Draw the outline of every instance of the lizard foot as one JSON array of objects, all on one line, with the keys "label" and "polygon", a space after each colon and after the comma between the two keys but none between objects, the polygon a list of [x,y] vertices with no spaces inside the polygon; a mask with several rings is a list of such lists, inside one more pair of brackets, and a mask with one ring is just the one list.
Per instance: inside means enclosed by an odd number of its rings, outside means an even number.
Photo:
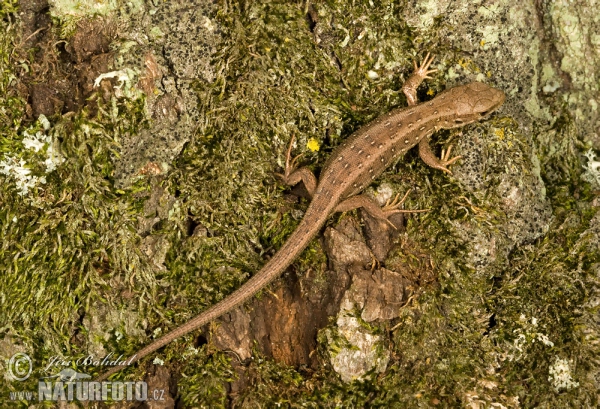
[{"label": "lizard foot", "polygon": [[413,210],[408,210],[400,208],[410,192],[410,189],[400,201],[398,199],[400,195],[398,194],[393,201],[387,203],[381,208],[374,199],[364,194],[351,197],[342,202],[336,207],[335,212],[344,212],[353,210],[358,208],[362,208],[373,217],[386,222],[395,229],[398,229],[389,219],[390,216],[397,213],[417,213],[430,211],[429,209]]},{"label": "lizard foot", "polygon": [[275,173],[278,177],[282,178],[285,183],[289,184],[288,181],[291,174],[296,170],[297,164],[297,160],[303,155],[301,154],[296,156],[292,158],[291,154],[295,140],[295,136],[294,133],[291,137],[290,141],[286,155],[286,159],[284,173]]},{"label": "lizard foot", "polygon": [[413,76],[418,76],[421,83],[425,79],[432,79],[429,75],[438,71],[437,69],[433,69],[429,70],[430,65],[435,60],[435,55],[430,56],[429,51],[426,56],[419,66],[416,61],[413,62],[414,70]]},{"label": "lizard foot", "polygon": [[451,150],[452,152],[453,145],[450,145],[447,150],[442,149],[441,157],[440,158],[439,162],[442,167],[441,171],[442,170],[450,174],[452,174],[452,172],[447,168],[458,160],[462,158],[462,156],[461,155],[450,158]]},{"label": "lizard foot", "polygon": [[431,56],[429,52],[419,66],[416,61],[413,62],[414,72],[403,85],[402,90],[406,97],[409,105],[416,105],[418,101],[416,92],[421,83],[426,79],[430,79],[432,78],[428,75],[438,71],[435,69],[428,69],[436,56]]},{"label": "lizard foot", "polygon": [[295,136],[293,134],[286,154],[286,160],[284,172],[283,174],[279,173],[274,174],[279,177],[288,185],[292,186],[302,181],[304,184],[309,195],[312,197],[317,185],[317,180],[311,170],[305,167],[297,169],[297,161],[303,155],[301,154],[292,158],[291,152],[295,141]]},{"label": "lizard foot", "polygon": [[450,174],[452,173],[448,168],[448,166],[454,163],[463,156],[458,156],[451,158],[450,157],[453,146],[449,146],[447,150],[442,150],[442,154],[439,160],[432,151],[427,138],[423,138],[419,144],[419,155],[427,165]]},{"label": "lizard foot", "polygon": [[428,212],[430,209],[421,209],[409,210],[401,208],[411,191],[410,188],[399,201],[400,193],[395,196],[393,200],[389,199],[383,207],[382,206],[382,211],[386,218],[385,219],[389,225],[395,229],[398,228],[388,219],[391,215],[399,213],[417,213]]}]

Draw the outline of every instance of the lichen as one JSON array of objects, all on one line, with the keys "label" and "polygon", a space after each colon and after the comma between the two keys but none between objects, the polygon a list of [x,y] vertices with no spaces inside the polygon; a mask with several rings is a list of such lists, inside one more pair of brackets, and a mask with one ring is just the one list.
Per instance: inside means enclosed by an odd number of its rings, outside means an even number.
[{"label": "lichen", "polygon": [[600,162],[595,160],[596,158],[594,152],[590,149],[584,154],[587,159],[587,163],[582,167],[586,170],[582,175],[582,179],[596,186],[596,187],[600,187]]}]

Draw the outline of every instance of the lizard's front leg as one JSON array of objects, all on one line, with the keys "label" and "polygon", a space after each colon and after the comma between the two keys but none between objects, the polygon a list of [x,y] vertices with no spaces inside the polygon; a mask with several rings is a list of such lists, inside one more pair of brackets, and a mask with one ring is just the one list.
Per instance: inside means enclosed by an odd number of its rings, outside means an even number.
[{"label": "lizard's front leg", "polygon": [[448,147],[447,151],[442,150],[442,154],[440,160],[435,156],[431,149],[428,138],[423,138],[419,144],[419,154],[423,161],[428,165],[436,169],[438,169],[451,174],[451,171],[447,167],[455,162],[463,156],[457,156],[450,159],[450,154],[452,149],[452,145]]},{"label": "lizard's front leg", "polygon": [[296,161],[301,155],[291,158],[291,153],[295,139],[294,135],[292,135],[286,156],[286,160],[285,169],[283,174],[276,174],[288,185],[292,186],[302,181],[311,198],[313,197],[317,184],[317,180],[311,170],[305,167],[296,170]]},{"label": "lizard's front leg", "polygon": [[[409,105],[414,105],[418,103],[416,92],[421,83],[426,79],[430,78],[429,74],[436,72],[436,69],[428,69],[435,58],[428,53],[422,63],[419,65],[414,61],[414,72],[405,83],[402,88]],[[460,156],[450,158],[450,154],[452,147],[451,145],[446,152],[442,151],[442,156],[439,160],[433,153],[428,138],[423,138],[419,144],[419,154],[423,161],[428,165],[436,169],[449,173],[452,173],[447,167],[462,157]]]},{"label": "lizard's front leg", "polygon": [[410,106],[416,105],[418,103],[418,99],[416,93],[417,89],[420,85],[425,79],[430,79],[432,78],[428,75],[437,71],[437,69],[433,69],[429,70],[429,67],[434,60],[435,56],[430,56],[429,52],[419,67],[415,60],[414,64],[414,72],[404,84],[402,90],[406,97],[407,101]]}]

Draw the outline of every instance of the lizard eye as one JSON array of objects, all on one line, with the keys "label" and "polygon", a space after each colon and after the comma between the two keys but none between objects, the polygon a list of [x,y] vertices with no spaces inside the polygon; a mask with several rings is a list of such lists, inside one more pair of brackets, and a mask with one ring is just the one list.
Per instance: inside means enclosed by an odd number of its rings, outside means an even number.
[{"label": "lizard eye", "polygon": [[463,120],[459,118],[454,120],[455,124],[463,124]]}]

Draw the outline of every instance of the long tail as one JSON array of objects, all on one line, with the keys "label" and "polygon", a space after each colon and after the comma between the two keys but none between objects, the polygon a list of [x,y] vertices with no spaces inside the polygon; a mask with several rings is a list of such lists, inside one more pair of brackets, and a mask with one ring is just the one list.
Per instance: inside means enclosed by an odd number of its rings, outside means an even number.
[{"label": "long tail", "polygon": [[[274,256],[264,267],[237,290],[221,301],[177,328],[142,349],[127,362],[130,364],[137,361],[171,342],[175,339],[197,329],[202,326],[239,306],[258,292],[270,282],[281,274],[305,248],[322,227],[335,204],[333,199],[320,197],[312,201],[299,225],[294,232]],[[98,377],[96,381],[101,382],[124,367],[122,366],[115,366]]]}]

